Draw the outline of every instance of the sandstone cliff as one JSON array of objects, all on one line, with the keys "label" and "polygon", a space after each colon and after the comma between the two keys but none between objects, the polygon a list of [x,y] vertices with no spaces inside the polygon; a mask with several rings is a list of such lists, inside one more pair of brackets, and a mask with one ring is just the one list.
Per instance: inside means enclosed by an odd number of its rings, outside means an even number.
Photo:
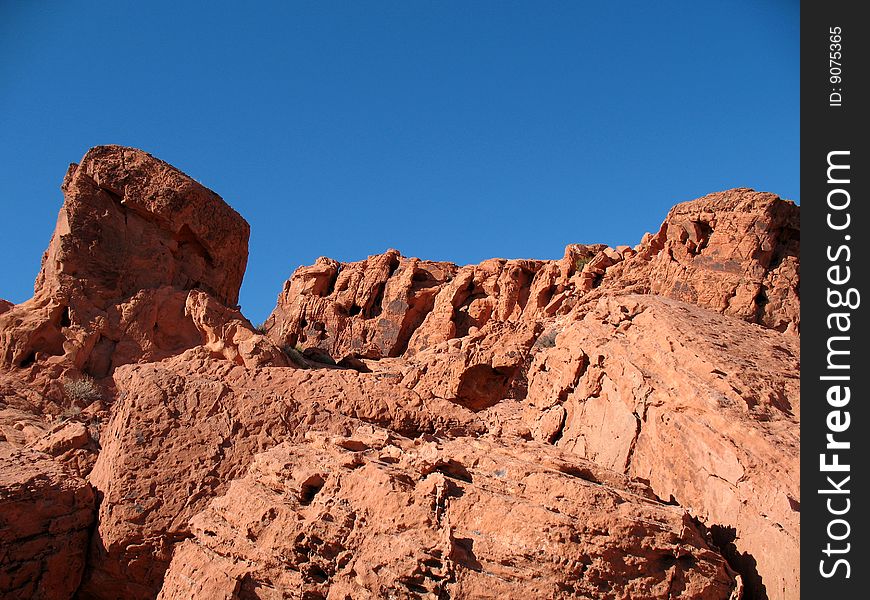
[{"label": "sandstone cliff", "polygon": [[395,249],[351,264],[324,258],[292,274],[263,330],[255,329],[236,306],[247,257],[248,224],[218,196],[179,171],[139,150],[106,145],[91,150],[63,179],[65,200],[30,301],[17,305],[0,302],[0,588],[4,597],[124,599],[381,598],[796,598],[799,587],[799,208],[771,194],[738,188],[674,206],[659,230],[633,247],[573,244],[560,260],[490,260],[469,267],[405,257]]}]

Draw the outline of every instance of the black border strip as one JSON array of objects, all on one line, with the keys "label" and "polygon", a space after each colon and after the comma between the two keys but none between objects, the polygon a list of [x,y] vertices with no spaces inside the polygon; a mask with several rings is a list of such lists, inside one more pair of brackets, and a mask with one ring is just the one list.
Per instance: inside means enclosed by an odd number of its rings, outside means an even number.
[{"label": "black border strip", "polygon": [[803,2],[801,8],[801,262],[802,268],[801,369],[801,590],[803,598],[867,599],[870,580],[867,527],[870,447],[870,417],[867,379],[870,371],[864,346],[870,343],[867,330],[870,291],[866,284],[870,223],[866,121],[870,119],[867,92],[869,22],[859,18],[859,2]]}]

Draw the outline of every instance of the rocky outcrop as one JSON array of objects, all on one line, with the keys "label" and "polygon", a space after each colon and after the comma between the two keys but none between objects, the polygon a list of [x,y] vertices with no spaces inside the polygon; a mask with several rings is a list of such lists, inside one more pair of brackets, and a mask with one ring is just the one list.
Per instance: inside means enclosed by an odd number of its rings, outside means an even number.
[{"label": "rocky outcrop", "polygon": [[798,339],[676,301],[653,296],[604,297],[582,318],[553,325],[553,346],[536,353],[530,369],[527,419],[535,437],[575,453],[612,470],[646,480],[659,497],[680,503],[714,530],[722,547],[731,544],[736,548],[735,563],[753,597],[792,598],[799,586],[799,483],[800,353]]},{"label": "rocky outcrop", "polygon": [[249,228],[246,222],[217,195],[176,169],[140,150],[115,146],[102,146],[91,149],[78,164],[71,165],[62,186],[65,198],[54,233],[35,284],[35,297],[0,314],[0,362],[7,367],[46,369],[57,363],[100,378],[109,374],[116,366],[140,360],[158,360],[199,344],[201,335],[183,313],[189,290],[202,290],[230,307],[236,303],[246,263]]},{"label": "rocky outcrop", "polygon": [[87,597],[105,598],[108,589],[126,599],[153,598],[158,592],[175,544],[190,535],[188,520],[214,496],[222,494],[231,480],[242,475],[255,454],[287,440],[303,442],[306,431],[350,432],[362,421],[375,423],[408,436],[470,428],[472,413],[446,401],[423,402],[414,391],[398,386],[397,376],[333,368],[301,369],[266,367],[253,369],[214,357],[204,346],[163,362],[123,366],[116,370],[114,378],[118,396],[109,425],[102,435],[102,451],[89,479],[102,496],[98,524],[91,550],[90,569],[82,588]]},{"label": "rocky outcrop", "polygon": [[231,362],[253,368],[265,366],[288,366],[291,362],[287,354],[263,335],[256,332],[246,318],[236,309],[227,308],[207,293],[192,290],[187,297],[184,310],[184,314],[199,332],[201,345],[210,352],[212,356],[223,358]]},{"label": "rocky outcrop", "polygon": [[275,310],[264,325],[275,343],[322,350],[338,361],[349,357],[380,358],[414,354],[438,343],[479,333],[489,324],[541,322],[551,315],[568,313],[589,294],[647,293],[666,296],[781,331],[799,331],[799,207],[772,194],[737,188],[674,206],[657,234],[646,236],[638,247],[571,244],[560,261],[509,260],[494,259],[466,267],[402,257],[395,249],[356,263],[342,263],[321,257],[313,267],[300,267],[286,283]]},{"label": "rocky outcrop", "polygon": [[589,259],[602,252],[605,246],[571,245],[561,261],[514,260],[494,259],[461,268],[451,263],[437,263],[402,257],[396,249],[355,263],[342,263],[321,257],[313,267],[300,267],[286,283],[275,310],[265,324],[269,337],[279,344],[324,352],[337,361],[353,358],[375,359],[413,355],[442,342],[471,335],[506,324],[532,323],[539,315],[552,314],[574,288],[582,283],[582,257]]},{"label": "rocky outcrop", "polygon": [[[11,488],[12,515],[31,504],[40,508],[0,530],[1,583],[23,597],[42,597],[44,582],[57,581],[57,598],[107,599],[292,597],[297,598],[470,597],[792,598],[799,588],[799,208],[770,194],[734,189],[675,206],[659,230],[634,247],[570,244],[560,260],[490,260],[466,266],[408,258],[393,250],[350,264],[324,258],[293,273],[263,329],[254,328],[235,305],[247,255],[248,225],[223,200],[176,169],[138,150],[108,145],[90,150],[63,182],[65,201],[31,300],[15,306],[0,302],[0,447],[0,489]],[[82,576],[82,560],[96,491],[99,505]]]},{"label": "rocky outcrop", "polygon": [[402,356],[409,361],[413,387],[421,394],[453,399],[467,406],[482,408],[522,393],[524,370],[534,354],[536,339],[550,319],[582,312],[598,298],[628,293],[663,295],[783,332],[796,333],[799,327],[799,208],[773,195],[739,188],[675,206],[655,236],[649,235],[636,248],[570,244],[560,261],[507,260],[495,259],[464,267],[403,257],[395,250],[354,263],[341,263],[321,257],[315,266],[298,268],[286,285],[265,327],[275,344],[350,365],[359,360]]},{"label": "rocky outcrop", "polygon": [[284,443],[256,457],[245,477],[232,482],[225,495],[212,501],[191,520],[192,538],[182,543],[175,554],[159,598],[165,600],[264,597],[327,598],[445,597],[466,598],[728,598],[737,584],[722,556],[709,548],[702,529],[681,510],[644,498],[644,487],[610,475],[606,483],[598,479],[595,466],[578,461],[566,462],[555,450],[533,444],[502,443],[492,440],[444,440],[428,437],[410,440],[370,427],[348,436],[309,435],[304,444]]},{"label": "rocky outcrop", "polygon": [[774,194],[757,192],[749,189],[734,189],[676,205],[670,212],[658,233],[644,239],[635,256],[607,272],[602,285],[613,288],[636,286],[646,292],[670,297],[781,331],[798,332],[800,320],[799,281],[799,257],[800,225],[799,209],[794,203],[782,200]]},{"label": "rocky outcrop", "polygon": [[78,587],[84,566],[89,530],[94,517],[94,495],[90,486],[46,455],[32,450],[17,449],[0,441],[0,592],[4,598],[37,598],[47,600],[68,600]]},{"label": "rocky outcrop", "polygon": [[246,222],[216,194],[180,171],[142,151],[118,146],[101,146],[89,150],[78,165],[71,165],[62,185],[65,201],[58,220],[58,225],[45,256],[36,287],[57,289],[70,286],[89,291],[91,299],[109,305],[119,298],[128,298],[142,290],[169,287],[182,290],[202,289],[228,305],[236,304],[246,264],[249,228]]},{"label": "rocky outcrop", "polygon": [[[4,404],[0,410],[0,443],[7,443],[14,447],[23,447],[36,441],[46,434],[47,424],[42,416],[32,412],[10,407]],[[1,397],[5,400],[7,397],[4,393]]]},{"label": "rocky outcrop", "polygon": [[342,264],[327,258],[320,258],[315,265],[298,269],[286,284],[278,300],[278,306],[266,324],[273,341],[290,347],[315,348],[325,352],[337,361],[349,358],[379,358],[400,356],[405,351],[411,336],[431,310],[436,295],[443,284],[454,276],[457,269],[455,265],[404,258],[395,249],[359,262]]},{"label": "rocky outcrop", "polygon": [[99,432],[98,428],[80,421],[69,421],[58,424],[30,445],[33,449],[44,453],[54,458],[68,467],[70,471],[80,477],[87,477],[96,461],[99,448],[99,444],[95,436]]}]

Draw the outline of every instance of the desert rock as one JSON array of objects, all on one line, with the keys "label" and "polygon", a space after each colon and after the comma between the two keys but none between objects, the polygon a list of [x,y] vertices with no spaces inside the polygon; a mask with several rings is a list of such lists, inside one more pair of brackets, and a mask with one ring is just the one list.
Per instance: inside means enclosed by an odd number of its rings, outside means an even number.
[{"label": "desert rock", "polygon": [[159,598],[166,600],[257,597],[312,598],[458,597],[463,598],[579,598],[727,598],[737,585],[723,558],[708,548],[703,531],[681,510],[645,498],[633,490],[599,483],[583,463],[565,463],[553,450],[533,444],[509,445],[490,440],[441,440],[427,436],[413,441],[369,428],[368,435],[334,436],[310,435],[305,444],[284,443],[256,457],[246,476],[233,482],[224,496],[214,500],[191,520],[193,536],[177,549]]},{"label": "desert rock", "polygon": [[200,342],[198,331],[183,317],[188,290],[203,290],[229,306],[235,305],[247,258],[248,224],[221,198],[180,171],[142,151],[118,146],[99,146],[88,151],[79,164],[71,165],[62,186],[65,198],[51,242],[43,258],[33,298],[0,314],[0,361],[9,367],[46,369],[49,363],[59,363],[99,378],[108,375],[116,366],[142,359],[153,360],[173,355]]},{"label": "desert rock", "polygon": [[772,194],[745,189],[734,189],[676,205],[670,212],[658,233],[641,245],[638,253],[607,274],[603,285],[622,287],[640,284],[648,293],[664,295],[781,331],[798,332],[800,323],[799,278],[799,207]]},{"label": "desert rock", "polygon": [[414,391],[398,386],[397,376],[321,366],[315,369],[264,367],[252,369],[224,359],[215,359],[204,346],[159,363],[122,366],[114,374],[118,397],[111,421],[101,437],[102,451],[89,479],[102,496],[97,527],[91,551],[91,565],[82,591],[102,599],[107,589],[118,590],[122,598],[153,598],[158,592],[175,543],[189,536],[188,520],[212,498],[223,493],[230,481],[242,475],[255,454],[290,439],[301,443],[308,429],[339,433],[351,430],[364,420],[408,435],[453,430],[471,425],[472,413],[445,400],[424,402]]},{"label": "desert rock", "polygon": [[69,467],[70,471],[81,477],[88,476],[96,460],[99,449],[99,443],[95,438],[95,434],[99,435],[99,428],[93,424],[87,424],[81,421],[67,421],[54,427],[28,446],[34,449],[47,454]]},{"label": "desert rock", "polygon": [[799,345],[796,338],[677,301],[648,295],[601,298],[581,320],[568,322],[554,338],[554,346],[536,354],[530,369],[529,402],[530,427],[537,437],[619,472],[648,481],[659,498],[676,500],[714,530],[723,546],[733,542],[738,552],[754,558],[745,560],[745,585],[761,598],[763,585],[769,598],[793,598],[799,587]]},{"label": "desert rock", "polygon": [[84,568],[89,529],[94,517],[94,493],[89,485],[46,455],[34,450],[17,449],[0,441],[0,590],[5,598],[38,598],[48,600],[67,600],[76,591]]},{"label": "desert rock", "polygon": [[0,483],[4,509],[0,540],[1,584],[24,598],[112,599],[242,598],[527,597],[790,599],[799,587],[799,207],[774,195],[738,188],[676,205],[658,230],[633,247],[570,243],[559,260],[496,258],[465,266],[402,256],[397,249],[345,264],[325,257],[292,273],[262,329],[253,327],[236,302],[247,259],[248,224],[217,195],[171,166],[137,149],[101,145],[71,167],[62,185],[65,200],[30,301],[0,304]]}]

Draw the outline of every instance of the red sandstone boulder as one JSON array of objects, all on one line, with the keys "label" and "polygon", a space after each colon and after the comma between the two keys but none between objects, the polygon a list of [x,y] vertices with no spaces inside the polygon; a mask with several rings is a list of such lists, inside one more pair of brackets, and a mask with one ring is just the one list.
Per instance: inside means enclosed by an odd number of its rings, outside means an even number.
[{"label": "red sandstone boulder", "polygon": [[664,295],[781,331],[798,332],[800,320],[799,281],[799,242],[800,218],[799,207],[772,194],[745,189],[734,189],[675,205],[657,234],[648,238],[639,248],[637,254],[607,273],[602,285],[617,288],[639,284],[650,293]]},{"label": "red sandstone boulder", "polygon": [[222,357],[232,362],[254,368],[265,366],[289,366],[291,361],[283,351],[263,335],[255,332],[249,321],[237,309],[231,309],[221,304],[207,293],[192,290],[187,297],[184,314],[193,324],[200,333],[202,345],[216,357]]},{"label": "red sandstone boulder", "polygon": [[166,600],[260,597],[336,598],[437,597],[472,598],[674,598],[729,598],[737,585],[724,559],[708,546],[702,529],[681,510],[642,497],[642,488],[626,481],[603,484],[594,477],[595,466],[566,461],[547,446],[486,440],[447,440],[425,437],[414,441],[370,428],[367,433],[342,437],[310,436],[301,444],[284,443],[256,457],[246,476],[231,483],[225,495],[213,501],[191,520],[192,537],[177,548],[159,598]]},{"label": "red sandstone boulder", "polygon": [[0,314],[0,364],[9,367],[45,369],[56,363],[102,378],[119,365],[142,359],[154,360],[175,354],[200,343],[199,333],[183,315],[189,289],[203,290],[230,307],[236,304],[247,257],[248,224],[219,197],[186,175],[142,151],[118,146],[102,146],[91,149],[78,165],[71,165],[62,185],[65,199],[54,235],[45,254],[32,299]]},{"label": "red sandstone boulder", "polygon": [[680,302],[652,296],[627,296],[601,299],[582,319],[554,325],[553,346],[536,353],[529,371],[528,424],[534,436],[618,472],[647,480],[660,498],[675,500],[712,529],[721,547],[733,547],[732,562],[742,573],[752,597],[795,598],[799,589],[800,472],[799,449],[800,393],[799,389],[800,355],[797,338]]},{"label": "red sandstone boulder", "polygon": [[46,434],[47,424],[43,417],[32,412],[10,407],[4,404],[0,410],[0,443],[4,442],[14,447],[23,447],[35,442]]},{"label": "red sandstone boulder", "polygon": [[340,263],[323,257],[313,266],[299,268],[286,283],[275,310],[265,324],[269,337],[281,345],[320,349],[337,361],[350,357],[374,359],[414,354],[441,342],[479,332],[487,323],[532,322],[536,317],[555,312],[554,295],[574,285],[568,281],[582,268],[581,256],[594,256],[606,246],[571,245],[562,261],[543,261],[491,259],[480,264],[460,268],[450,263],[436,263],[403,257],[395,250],[354,263]]},{"label": "red sandstone boulder", "polygon": [[94,424],[89,425],[80,421],[67,421],[56,426],[29,446],[35,450],[42,452],[54,458],[68,467],[70,471],[80,477],[88,476],[96,460],[100,445],[94,435],[99,435],[99,428]]},{"label": "red sandstone boulder", "polygon": [[94,517],[94,495],[90,486],[46,455],[32,450],[16,449],[0,441],[0,590],[5,598],[38,598],[42,600],[66,600],[72,597],[79,584],[84,566],[90,527]]},{"label": "red sandstone boulder", "polygon": [[36,286],[58,288],[84,280],[80,288],[89,287],[94,301],[105,297],[107,305],[119,298],[127,298],[142,290],[169,286],[180,290],[203,289],[228,306],[236,304],[246,262],[249,228],[244,220],[217,195],[177,169],[139,150],[117,146],[100,146],[90,150],[78,165],[71,165],[62,185],[65,201]]},{"label": "red sandstone boulder", "polygon": [[229,482],[242,475],[255,454],[286,440],[301,441],[309,429],[339,433],[352,430],[363,420],[409,435],[472,428],[473,413],[442,399],[422,400],[415,392],[400,386],[397,375],[323,367],[309,370],[275,367],[249,368],[235,362],[213,358],[207,347],[199,347],[162,362],[119,367],[113,377],[118,395],[110,423],[101,436],[102,450],[89,479],[102,496],[86,577],[81,590],[86,598],[152,599],[159,590],[175,544],[189,536],[188,520],[213,497],[224,493]]}]

